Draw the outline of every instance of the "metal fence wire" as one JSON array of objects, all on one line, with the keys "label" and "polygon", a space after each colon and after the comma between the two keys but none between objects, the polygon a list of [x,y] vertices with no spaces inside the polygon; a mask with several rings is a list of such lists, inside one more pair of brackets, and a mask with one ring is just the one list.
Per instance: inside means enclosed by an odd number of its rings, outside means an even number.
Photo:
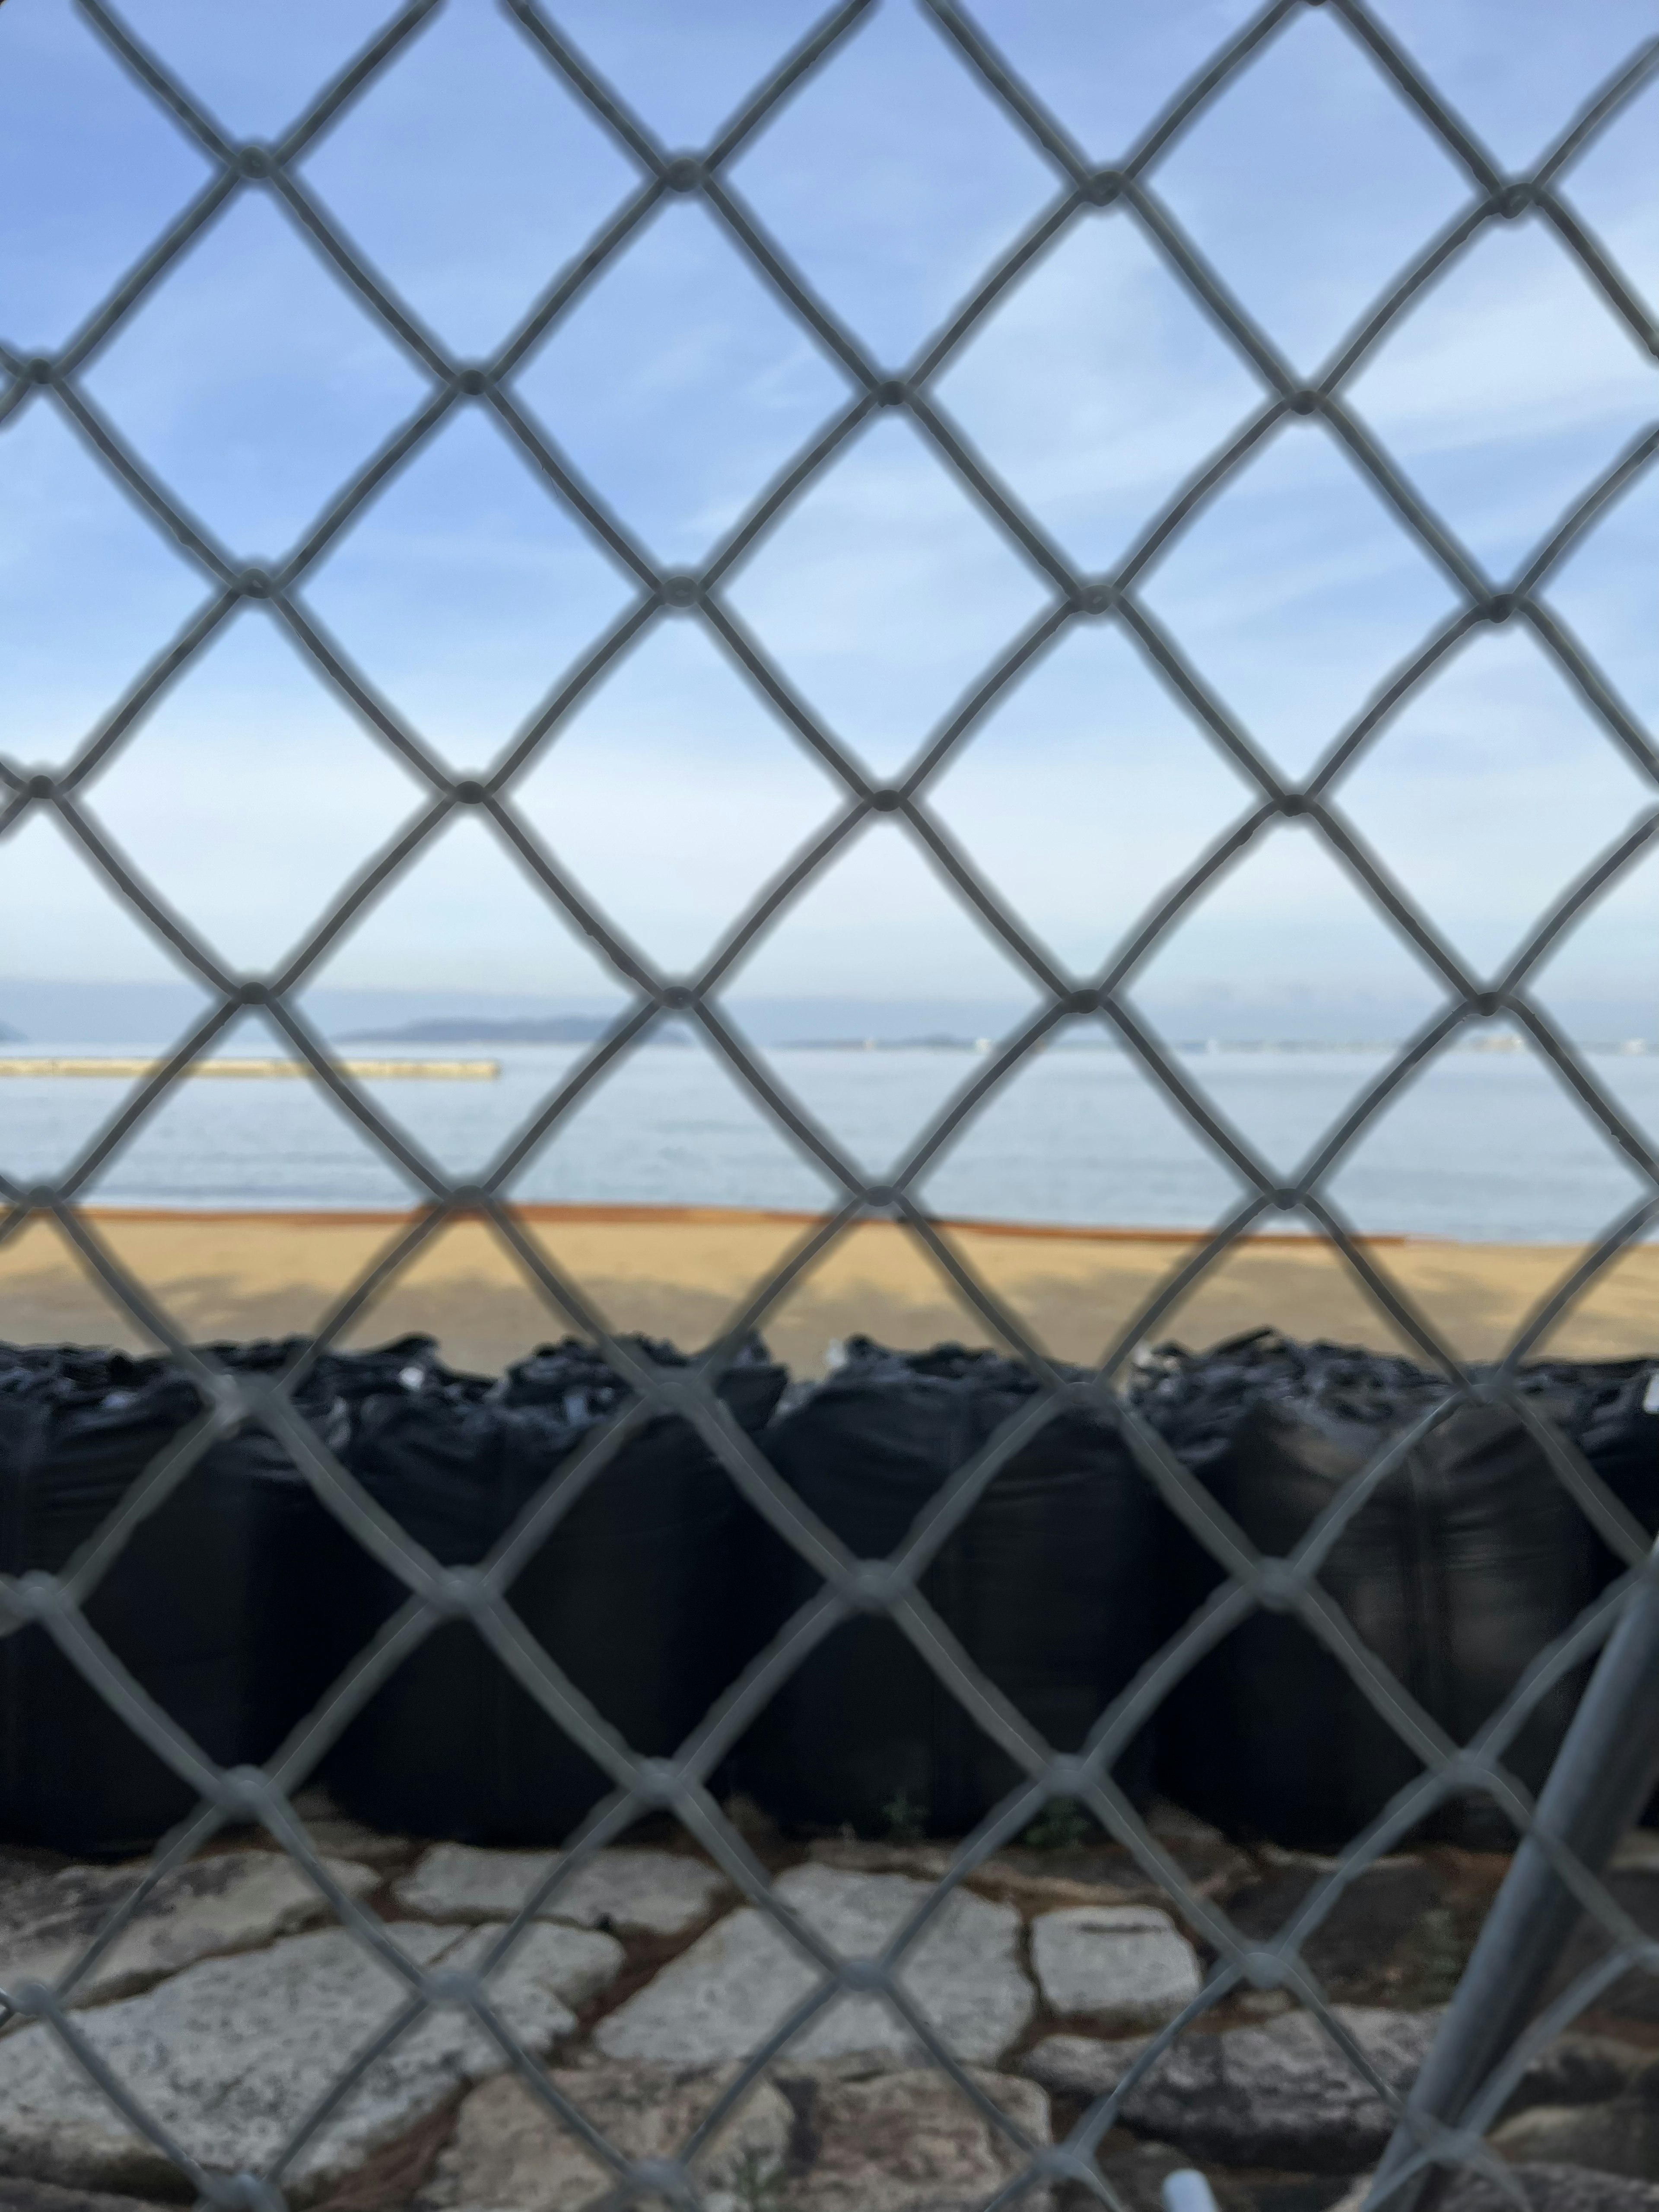
[{"label": "metal fence wire", "polygon": [[[1474,972],[1336,810],[1341,778],[1458,645],[1486,623],[1523,623],[1615,746],[1659,787],[1659,750],[1542,591],[1565,557],[1659,456],[1658,427],[1589,486],[1511,577],[1494,578],[1350,409],[1345,387],[1397,320],[1492,225],[1540,225],[1650,356],[1659,329],[1567,195],[1573,166],[1659,69],[1659,39],[1642,46],[1528,174],[1508,174],[1364,0],[1324,5],[1414,120],[1458,167],[1468,197],[1307,384],[1231,292],[1158,193],[1159,163],[1313,0],[1274,0],[1218,49],[1117,162],[1098,167],[954,0],[920,0],[941,41],[1053,169],[1054,192],[969,296],[902,366],[875,359],[779,245],[732,184],[738,153],[831,59],[878,0],[846,0],[776,65],[706,148],[673,151],[588,63],[541,0],[501,0],[529,70],[548,70],[628,157],[637,180],[491,359],[456,361],[363,258],[299,166],[371,84],[396,65],[443,0],[401,8],[278,139],[240,143],[104,0],[76,0],[81,17],[212,168],[210,179],[55,356],[0,349],[0,424],[55,406],[126,493],[202,573],[206,598],[60,773],[0,760],[1,833],[48,809],[125,904],[213,993],[213,1007],[52,1188],[4,1187],[0,1240],[51,1216],[118,1304],[195,1379],[210,1410],[161,1455],[100,1534],[62,1572],[0,1578],[5,1632],[37,1622],[201,1805],[157,1853],[143,1883],[55,1986],[15,1987],[4,2014],[47,2022],[131,2126],[159,2148],[202,2199],[228,2208],[276,2204],[298,2157],[374,2063],[436,2006],[460,2006],[532,2092],[617,2178],[614,2201],[702,2202],[689,2163],[795,2036],[841,1992],[877,1993],[1024,2166],[990,2201],[1007,2206],[1060,2183],[1118,2206],[1092,2155],[1150,2066],[1231,1991],[1281,1989],[1321,2021],[1347,2063],[1396,2112],[1402,2103],[1331,2008],[1303,1955],[1347,1887],[1436,1803],[1483,1790],[1523,1832],[1534,1808],[1504,1765],[1506,1747],[1551,1684],[1602,1644],[1638,1593],[1659,1587],[1646,1537],[1516,1385],[1516,1368],[1583,1291],[1659,1218],[1659,1161],[1528,987],[1544,957],[1659,836],[1659,792],[1652,806],[1541,920],[1504,972]],[[1512,1408],[1627,1570],[1468,1745],[1455,1744],[1359,1639],[1315,1578],[1332,1543],[1415,1436],[1352,1480],[1286,1559],[1262,1559],[1115,1388],[1135,1344],[1265,1217],[1295,1209],[1308,1218],[1389,1322],[1454,1386],[1443,1410],[1475,1398]],[[277,565],[241,567],[100,413],[82,377],[140,304],[242,194],[264,193],[283,211],[367,318],[403,350],[428,387],[414,410]],[[185,1340],[80,1210],[89,1182],[247,1008],[259,1009],[349,1115],[426,1193],[406,1229],[276,1382],[231,1375]],[[280,972],[234,974],[87,813],[82,791],[244,601],[260,602],[326,688],[339,696],[428,786],[412,823],[368,865]],[[782,307],[851,380],[853,397],[765,490],[699,570],[665,574],[523,409],[514,377],[674,194],[695,196]],[[479,815],[603,957],[631,994],[626,1010],[475,1184],[454,1185],[335,1066],[294,995],[356,921],[455,815]],[[227,1824],[261,1822],[407,1995],[263,2172],[228,2175],[204,2167],[102,2060],[69,2007],[147,1895]],[[487,773],[458,781],[321,629],[300,595],[310,570],[458,409],[492,410],[546,489],[630,573],[632,601]],[[515,784],[607,672],[659,623],[689,617],[840,782],[834,824],[785,866],[699,973],[657,971],[542,848],[514,807]],[[413,1545],[296,1413],[293,1395],[309,1367],[446,1224],[482,1215],[550,1306],[593,1339],[635,1394],[574,1456],[478,1569],[446,1569]],[[1133,226],[1234,353],[1255,373],[1261,402],[1245,428],[1202,460],[1110,574],[1083,574],[983,459],[938,399],[936,382],[1018,278],[1074,226],[1103,217]],[[492,2001],[492,1979],[562,1884],[650,1809],[667,1809],[822,1979],[738,2073],[674,2159],[632,2165],[551,2082]],[[1246,816],[1091,975],[1064,973],[930,811],[929,787],[993,707],[1075,623],[1115,622],[1256,793]],[[653,1367],[607,1326],[515,1218],[508,1179],[609,1072],[665,1021],[690,1022],[787,1138],[834,1178],[842,1195],[719,1339],[684,1370]],[[899,410],[1048,588],[1040,617],[997,656],[903,775],[878,786],[798,695],[724,597],[724,586],[881,409]],[[308,1839],[292,1796],[399,1662],[447,1620],[461,1617],[616,1786],[471,1975],[432,1974],[345,1893]],[[264,1770],[219,1770],[151,1700],[88,1626],[82,1607],[137,1525],[186,1475],[218,1433],[252,1423],[286,1446],[318,1497],[408,1587],[408,1601]],[[1061,1372],[912,1194],[922,1172],[1059,1024],[1092,1017],[1133,1056],[1247,1194],[1079,1378]],[[874,814],[885,814],[1030,976],[1042,1007],[984,1065],[879,1185],[871,1183],[760,1060],[718,998],[734,965]],[[1031,1363],[1042,1393],[935,1498],[890,1559],[848,1554],[779,1480],[714,1394],[735,1353],[800,1276],[867,1214],[903,1224],[988,1329]],[[1080,1799],[1212,1948],[1218,1960],[1202,1992],[1060,2145],[1039,2146],[988,2098],[898,1979],[908,1954],[963,1880],[1057,1798]],[[1160,556],[1262,445],[1306,418],[1340,443],[1401,526],[1450,582],[1457,611],[1427,636],[1297,787],[1282,777],[1209,690],[1139,589]],[[1219,874],[1279,818],[1299,817],[1395,931],[1443,978],[1449,1005],[1399,1051],[1286,1185],[1186,1079],[1124,990]],[[1525,1033],[1649,1193],[1519,1329],[1503,1363],[1476,1375],[1355,1235],[1326,1185],[1352,1143],[1466,1025],[1502,1015]],[[860,1612],[887,1615],[1026,1779],[957,1851],[948,1874],[878,1958],[848,1960],[773,1893],[764,1869],[725,1814],[709,1778],[780,1683],[839,1621]],[[636,1756],[527,1635],[508,1598],[514,1573],[622,1446],[653,1414],[676,1413],[711,1446],[739,1492],[823,1577],[822,1589],[669,1760]],[[970,1661],[920,1593],[919,1577],[1015,1449],[1064,1408],[1083,1407],[1121,1427],[1148,1483],[1226,1570],[1226,1583],[1111,1706],[1083,1750],[1060,1757]],[[1326,1875],[1272,1942],[1248,1938],[1200,1893],[1113,1780],[1113,1761],[1196,1659],[1257,1607],[1294,1612],[1421,1761],[1422,1773]],[[1546,1854],[1613,1945],[1521,2041],[1501,2052],[1467,2127],[1417,2121],[1407,2174],[1466,2164],[1523,2203],[1515,2177],[1480,2139],[1530,2055],[1621,1972],[1659,1969],[1659,1951],[1564,1844]]]}]

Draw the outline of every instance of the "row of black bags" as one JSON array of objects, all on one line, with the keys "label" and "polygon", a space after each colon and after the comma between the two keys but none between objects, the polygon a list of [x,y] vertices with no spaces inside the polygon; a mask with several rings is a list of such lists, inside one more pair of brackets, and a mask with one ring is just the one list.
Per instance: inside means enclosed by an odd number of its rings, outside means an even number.
[{"label": "row of black bags", "polygon": [[[410,1593],[333,1516],[272,1434],[251,1423],[211,1443],[186,1477],[137,1523],[84,1604],[86,1622],[131,1683],[218,1765],[264,1764],[315,1708]],[[700,1437],[683,1419],[660,1419],[634,1434],[514,1581],[512,1602],[556,1661],[637,1752],[672,1751],[742,1662],[735,1567],[741,1499]],[[626,1399],[617,1376],[581,1344],[548,1347],[497,1378],[451,1373],[422,1337],[367,1354],[328,1354],[312,1366],[295,1410],[407,1534],[447,1567],[478,1562],[573,1450]],[[472,1838],[562,1836],[609,1785],[462,1621],[441,1626],[405,1661],[331,1754],[326,1775],[352,1808],[387,1828]],[[100,1531],[168,1444],[208,1418],[194,1384],[171,1362],[67,1348],[0,1349],[0,1572],[62,1571]],[[196,1794],[40,1624],[0,1636],[0,1838],[100,1856],[145,1847],[191,1810]],[[763,1429],[787,1382],[757,1345],[727,1370],[720,1392],[745,1429]],[[232,1371],[279,1373],[305,1348],[294,1340],[205,1348]],[[658,1364],[685,1364],[671,1346],[634,1340]]]},{"label": "row of black bags", "polygon": [[[265,1761],[408,1597],[407,1588],[339,1525],[271,1437],[253,1425],[216,1439],[187,1478],[137,1528],[86,1604],[87,1620],[139,1689],[220,1764]],[[509,1602],[571,1682],[639,1753],[668,1754],[820,1584],[815,1571],[754,1511],[690,1424],[663,1415],[635,1429],[514,1578]],[[1048,1742],[1067,1751],[1222,1579],[1222,1570],[1157,1494],[1112,1424],[1067,1408],[1023,1442],[928,1565],[921,1589],[972,1663]],[[1464,1404],[1431,1430],[1368,1498],[1328,1552],[1319,1581],[1368,1646],[1455,1741],[1465,1741],[1621,1566],[1512,1413]],[[296,1407],[395,1522],[445,1565],[476,1564],[628,1392],[599,1356],[569,1340],[491,1378],[452,1374],[423,1338],[367,1354],[329,1354],[312,1367]],[[1420,1767],[1340,1663],[1291,1613],[1255,1613],[1190,1668],[1114,1770],[1134,1798],[1159,1789],[1234,1834],[1328,1850],[1352,1837]],[[720,1778],[796,1830],[963,1833],[1014,1786],[1019,1770],[890,1620],[860,1613],[820,1641],[738,1741]],[[436,1627],[369,1700],[331,1749],[321,1773],[344,1808],[382,1827],[484,1842],[559,1841],[610,1785],[465,1620]],[[1408,1362],[1261,1333],[1200,1356],[1172,1350],[1148,1364],[1133,1393],[1138,1411],[1259,1550],[1288,1553],[1346,1481],[1445,1392]],[[953,1346],[906,1355],[856,1339],[825,1382],[793,1388],[757,1343],[726,1371],[720,1391],[732,1415],[808,1509],[860,1559],[890,1556],[937,1492],[1038,1389],[1019,1363]],[[62,1571],[172,1439],[204,1417],[193,1384],[170,1363],[72,1350],[0,1350],[0,1571]],[[0,1838],[102,1855],[143,1847],[189,1811],[193,1795],[37,1624],[0,1638]],[[1534,1367],[1524,1386],[1641,1529],[1659,1527],[1659,1407],[1651,1362]],[[1513,1772],[1538,1786],[1583,1684],[1577,1674],[1553,1688],[1506,1754]],[[1433,1832],[1469,1843],[1503,1841],[1502,1821],[1478,1800],[1441,1809]],[[231,1370],[278,1372],[300,1348],[294,1342],[210,1348]],[[659,1365],[684,1364],[672,1346],[630,1340]]]}]

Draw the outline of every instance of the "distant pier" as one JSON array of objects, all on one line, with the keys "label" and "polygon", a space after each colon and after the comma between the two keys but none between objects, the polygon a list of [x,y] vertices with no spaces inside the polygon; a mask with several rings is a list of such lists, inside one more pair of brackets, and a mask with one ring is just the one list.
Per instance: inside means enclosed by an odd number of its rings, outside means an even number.
[{"label": "distant pier", "polygon": [[[158,1075],[169,1063],[154,1056],[0,1056],[0,1078],[49,1078],[74,1077],[144,1079]],[[342,1060],[329,1063],[335,1072],[356,1079],[422,1079],[489,1081],[500,1076],[498,1060],[422,1058]],[[182,1069],[184,1076],[228,1079],[315,1078],[319,1071],[307,1060],[270,1057],[196,1059]]]}]

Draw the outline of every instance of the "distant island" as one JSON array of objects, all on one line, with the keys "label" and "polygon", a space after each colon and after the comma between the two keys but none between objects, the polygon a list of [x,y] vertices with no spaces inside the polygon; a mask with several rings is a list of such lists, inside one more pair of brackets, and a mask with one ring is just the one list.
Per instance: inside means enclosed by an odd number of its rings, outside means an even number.
[{"label": "distant island", "polygon": [[499,1044],[510,1043],[586,1043],[599,1039],[611,1025],[605,1018],[573,1015],[536,1018],[446,1018],[419,1020],[394,1028],[357,1030],[342,1036],[337,1042],[354,1043]]},{"label": "distant island", "polygon": [[[615,1016],[573,1014],[536,1018],[444,1017],[416,1020],[395,1027],[358,1030],[339,1035],[338,1043],[392,1046],[585,1045],[596,1042],[610,1030]],[[988,1055],[1004,1040],[944,1030],[893,1035],[797,1035],[777,1041],[757,1037],[764,1048],[797,1051],[884,1054],[928,1052]],[[1170,1049],[1184,1056],[1218,1054],[1386,1054],[1399,1050],[1399,1041],[1382,1037],[1335,1039],[1295,1037],[1241,1038],[1177,1036],[1168,1041]],[[1460,1034],[1449,1048],[1456,1053],[1523,1054],[1531,1049],[1529,1038],[1516,1030],[1477,1029]],[[1091,1024],[1081,1031],[1063,1029],[1037,1040],[1034,1051],[1122,1051],[1121,1040]],[[652,1046],[687,1047],[694,1040],[684,1018],[656,1024],[641,1041]],[[1607,1042],[1580,1039],[1581,1048],[1592,1053],[1638,1055],[1656,1051],[1652,1040],[1635,1037]],[[0,1044],[21,1041],[0,1024]]]},{"label": "distant island", "polygon": [[795,1050],[896,1052],[900,1051],[956,1051],[984,1053],[990,1049],[991,1040],[945,1034],[933,1034],[915,1036],[799,1038],[787,1040],[784,1048]]}]

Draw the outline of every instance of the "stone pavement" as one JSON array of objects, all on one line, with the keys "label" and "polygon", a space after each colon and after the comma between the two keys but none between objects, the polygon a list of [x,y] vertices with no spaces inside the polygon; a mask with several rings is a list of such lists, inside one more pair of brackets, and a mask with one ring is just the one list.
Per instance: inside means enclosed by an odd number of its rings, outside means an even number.
[{"label": "stone pavement", "polygon": [[[1112,1846],[1001,1852],[920,1927],[899,1967],[902,1987],[1005,2118],[997,2127],[925,2057],[904,2020],[878,1995],[848,1991],[816,2012],[696,2152],[705,2212],[964,2212],[996,2197],[1037,2147],[1063,2137],[1091,2099],[1129,2084],[1099,2165],[1128,2212],[1158,2212],[1159,2183],[1178,2164],[1204,2165],[1225,2212],[1326,2212],[1373,2164],[1392,2124],[1389,2097],[1356,2075],[1314,2019],[1277,1994],[1236,1996],[1127,2081],[1152,2037],[1200,1989],[1210,1960],[1171,1905]],[[530,1903],[526,1931],[489,1987],[496,2011],[539,2063],[550,2093],[633,2160],[674,2157],[755,2051],[814,1989],[819,1969],[665,1823],[653,1839],[606,1849],[563,1873],[557,1852],[498,1850],[376,1835],[313,1799],[303,1809],[333,1878],[415,1962],[466,1971]],[[203,2165],[223,2172],[259,2166],[399,2010],[406,1987],[262,1838],[241,1835],[165,1879],[67,2000],[89,2045]],[[327,2212],[580,2212],[608,2200],[616,2179],[601,2150],[550,2111],[469,2014],[453,2006],[428,2014],[389,2044],[282,2178],[289,2202]],[[1389,2093],[1407,2089],[1504,1862],[1438,1847],[1384,1863],[1352,1884],[1304,1954]],[[1659,2212],[1659,2054],[1644,1995],[1604,2007],[1535,2064],[1493,2138],[1535,2212]],[[47,2025],[16,2019],[0,2031],[0,2212],[134,2212],[181,2195],[183,2180],[108,2101]],[[849,1958],[876,1958],[923,1910],[951,1846],[828,1841],[802,1847],[757,1832],[754,1844],[806,1937]],[[143,1872],[0,1853],[0,1990],[62,1978]],[[1171,1811],[1160,1832],[1193,1882],[1261,1940],[1296,1911],[1321,1866],[1283,1851],[1243,1852]],[[1659,1850],[1639,1839],[1621,1854],[1622,1895],[1659,1933]],[[1073,2191],[1021,2199],[1034,2212],[1083,2202]]]}]

